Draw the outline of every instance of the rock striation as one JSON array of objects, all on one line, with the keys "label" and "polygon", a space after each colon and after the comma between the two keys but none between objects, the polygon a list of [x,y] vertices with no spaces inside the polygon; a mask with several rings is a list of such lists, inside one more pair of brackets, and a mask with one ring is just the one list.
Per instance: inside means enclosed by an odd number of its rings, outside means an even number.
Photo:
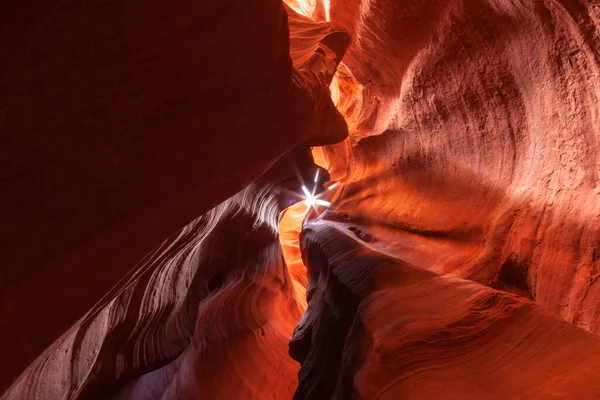
[{"label": "rock striation", "polygon": [[369,248],[369,240],[354,224],[332,221],[326,217],[306,225],[301,237],[303,258],[309,267],[309,278],[315,280],[314,291],[308,293],[308,308],[297,328],[290,346],[290,354],[302,364],[295,399],[423,399],[502,399],[595,398],[600,391],[600,385],[595,378],[600,372],[600,341],[597,336],[560,319],[527,298],[447,275],[442,276],[385,255]]},{"label": "rock striation", "polygon": [[598,277],[600,263],[598,254],[600,210],[598,150],[599,126],[599,33],[600,9],[597,3],[584,0],[529,1],[459,0],[412,2],[408,1],[330,1],[330,21],[351,31],[352,42],[338,74],[338,106],[349,123],[350,137],[345,143],[323,149],[332,177],[344,181],[334,206],[371,234],[379,251],[439,274],[449,274],[527,297],[559,317],[594,333],[600,329],[600,311]]}]

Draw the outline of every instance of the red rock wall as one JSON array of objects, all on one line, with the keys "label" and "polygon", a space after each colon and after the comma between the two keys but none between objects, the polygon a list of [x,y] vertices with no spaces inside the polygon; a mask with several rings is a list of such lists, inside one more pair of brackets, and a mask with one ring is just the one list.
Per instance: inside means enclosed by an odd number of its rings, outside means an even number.
[{"label": "red rock wall", "polygon": [[[326,24],[317,24],[290,13],[289,34],[287,12],[281,2],[267,1],[241,5],[216,2],[177,7],[160,4],[135,15],[141,31],[108,32],[101,21],[115,17],[115,26],[133,29],[132,22],[114,14],[128,9],[128,5],[110,5],[98,10],[66,4],[48,15],[49,20],[66,24],[31,46],[29,57],[43,50],[55,57],[20,71],[14,68],[5,116],[7,177],[6,201],[10,214],[1,236],[6,247],[8,267],[3,270],[1,318],[7,326],[0,333],[6,356],[0,372],[2,399],[104,398],[111,395],[147,398],[154,396],[189,397],[212,390],[217,398],[291,397],[295,387],[298,364],[287,356],[287,343],[305,305],[303,286],[292,281],[284,264],[275,221],[282,201],[300,192],[298,179],[311,180],[317,167],[310,156],[309,146],[341,141],[348,135],[345,122],[333,105],[327,87],[348,44],[348,36]],[[31,97],[30,80],[73,62],[79,66],[76,72],[56,82],[41,81],[38,96],[51,96],[38,105]],[[50,104],[55,106],[37,120],[18,120],[18,112]],[[69,24],[75,17],[90,25],[68,44]],[[71,102],[82,102],[76,106],[98,108],[59,118],[66,109],[78,110]],[[216,384],[235,376],[247,383],[229,387]],[[68,91],[79,84],[90,91],[89,99]],[[146,124],[132,129],[113,120]],[[104,42],[106,34],[122,39],[119,44]],[[13,175],[27,171],[31,179],[15,180]],[[245,351],[248,360],[229,365]],[[248,188],[227,200],[228,191]],[[47,257],[29,269],[32,258]],[[83,47],[82,53],[70,54],[71,47]],[[134,380],[155,369],[150,379]],[[30,135],[18,142],[19,131]],[[116,51],[124,58],[106,57]],[[33,246],[35,251],[24,253],[25,246]],[[29,41],[27,28],[20,39]],[[26,196],[37,189],[39,197]],[[29,164],[18,157],[29,155]],[[46,124],[47,132],[34,124]],[[248,368],[256,374],[242,374]],[[121,393],[117,389],[131,382]]]},{"label": "red rock wall", "polygon": [[[305,306],[303,299],[296,301],[294,283],[285,266],[274,226],[265,226],[265,221],[253,214],[233,213],[229,220],[222,220],[200,252],[208,260],[200,262],[201,270],[212,269],[217,272],[208,280],[203,272],[194,278],[208,286],[209,291],[197,307],[192,337],[190,343],[175,361],[136,380],[116,394],[115,399],[192,399],[202,397],[217,399],[240,399],[291,398],[297,385],[298,364],[287,355],[287,345],[296,324]],[[264,206],[264,198],[257,198],[254,204]],[[277,218],[277,210],[272,210],[271,216]]]},{"label": "red rock wall", "polygon": [[335,205],[319,219],[305,226],[301,252],[309,270],[308,306],[290,345],[290,354],[302,363],[295,399],[366,399],[597,398],[600,390],[596,383],[600,365],[596,352],[599,337],[583,330],[599,331],[597,294],[599,193],[597,175],[599,7],[587,1],[333,1],[330,10],[331,21],[351,31],[353,40],[331,90],[350,127],[350,138],[344,143],[323,149],[332,178],[343,182],[331,195]]},{"label": "red rock wall", "polygon": [[345,180],[335,206],[376,237],[371,245],[393,256],[438,273],[462,277],[528,297],[561,318],[596,333],[600,328],[599,287],[596,282],[600,265],[598,254],[600,205],[598,169],[599,101],[599,32],[600,9],[596,3],[583,0],[543,1],[448,0],[444,1],[331,1],[331,20],[352,32],[353,42],[344,60],[346,73],[338,74],[340,106],[350,125],[350,140],[325,151],[333,177]]},{"label": "red rock wall", "polygon": [[520,296],[447,275],[441,276],[369,249],[369,239],[359,233],[354,224],[321,220],[307,224],[301,236],[303,258],[308,265],[310,278],[316,280],[315,290],[309,294],[308,308],[297,328],[290,346],[290,354],[302,363],[295,399],[438,399],[539,399],[562,398],[595,399],[600,391],[600,385],[596,378],[600,372],[600,341],[598,337],[558,318],[531,301]]}]

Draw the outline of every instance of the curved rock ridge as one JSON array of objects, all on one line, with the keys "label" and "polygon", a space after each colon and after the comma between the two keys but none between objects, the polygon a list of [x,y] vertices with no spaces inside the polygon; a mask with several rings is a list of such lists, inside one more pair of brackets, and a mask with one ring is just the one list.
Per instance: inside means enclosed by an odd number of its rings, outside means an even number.
[{"label": "curved rock ridge", "polygon": [[[190,343],[196,324],[218,336],[220,332],[211,320],[203,327],[198,312],[215,304],[215,299],[229,298],[229,304],[220,304],[226,311],[229,307],[232,313],[238,313],[240,304],[231,304],[237,298],[246,305],[245,311],[229,318],[219,317],[225,326],[221,329],[232,334],[246,327],[257,330],[267,324],[261,314],[271,312],[271,308],[262,304],[276,293],[287,299],[285,315],[292,317],[290,332],[301,310],[295,308],[295,301],[288,288],[291,282],[282,265],[280,251],[272,246],[277,245],[277,202],[270,186],[258,188],[251,186],[192,222],[151,254],[137,267],[137,274],[122,284],[118,294],[104,305],[91,311],[56,342],[27,370],[2,398],[37,399],[105,397],[125,382],[176,359]],[[236,252],[241,259],[233,258]]]},{"label": "curved rock ridge", "polygon": [[532,1],[488,0],[401,1],[389,0],[331,0],[330,21],[350,31],[353,41],[338,72],[338,106],[348,121],[351,136],[345,143],[325,148],[325,157],[333,179],[344,180],[333,206],[374,237],[371,245],[391,256],[440,274],[449,274],[528,297],[557,316],[593,332],[600,330],[600,287],[597,282],[600,265],[600,191],[598,145],[600,130],[600,39],[600,8],[596,2],[584,0],[536,0]]},{"label": "curved rock ridge", "polygon": [[435,399],[532,399],[562,398],[595,399],[600,391],[600,384],[596,378],[600,372],[600,338],[558,318],[531,301],[520,296],[447,275],[443,276],[390,257],[369,248],[369,239],[355,224],[328,220],[327,216],[306,225],[301,235],[302,254],[316,289],[309,294],[308,308],[295,331],[290,347],[290,354],[302,364],[295,399]]},{"label": "curved rock ridge", "polygon": [[224,399],[278,399],[291,398],[297,384],[297,373],[299,366],[287,354],[287,345],[293,330],[305,306],[303,299],[297,303],[294,282],[286,269],[276,231],[257,226],[258,219],[253,219],[243,213],[235,213],[229,220],[223,221],[211,234],[210,244],[202,249],[210,261],[202,264],[202,270],[216,270],[214,276],[207,280],[205,275],[196,279],[204,282],[210,290],[198,305],[191,342],[177,359],[164,367],[149,373],[122,389],[115,399],[190,399],[199,398]]}]

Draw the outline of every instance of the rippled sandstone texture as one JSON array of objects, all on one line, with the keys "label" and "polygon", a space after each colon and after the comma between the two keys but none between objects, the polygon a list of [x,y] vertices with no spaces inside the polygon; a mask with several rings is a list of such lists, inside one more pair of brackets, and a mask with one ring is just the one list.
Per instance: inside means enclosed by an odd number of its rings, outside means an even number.
[{"label": "rippled sandstone texture", "polygon": [[351,31],[353,42],[344,60],[346,74],[339,74],[339,105],[350,126],[350,139],[343,144],[324,149],[333,178],[345,181],[334,208],[347,214],[373,236],[373,245],[383,252],[434,272],[465,278],[530,298],[557,316],[595,333],[600,329],[599,243],[600,199],[598,136],[600,132],[599,81],[600,41],[599,36],[600,8],[597,2],[581,0],[533,1],[454,0],[417,2],[384,0],[362,1],[331,1],[331,21]]},{"label": "rippled sandstone texture", "polygon": [[309,266],[309,276],[314,283],[307,310],[297,328],[290,346],[290,354],[303,364],[299,374],[299,385],[293,399],[500,399],[597,398],[600,388],[597,377],[600,372],[600,341],[598,337],[558,318],[526,298],[447,275],[441,276],[368,248],[369,244],[355,236],[365,237],[353,224],[325,219],[307,224],[301,235],[303,258]]}]

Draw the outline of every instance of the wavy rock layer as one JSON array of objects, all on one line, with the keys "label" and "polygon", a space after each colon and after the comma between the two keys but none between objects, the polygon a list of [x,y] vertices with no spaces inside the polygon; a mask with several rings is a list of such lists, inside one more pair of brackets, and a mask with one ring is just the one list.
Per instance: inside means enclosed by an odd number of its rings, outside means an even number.
[{"label": "wavy rock layer", "polygon": [[339,88],[338,103],[351,128],[348,142],[324,150],[333,178],[346,182],[334,205],[371,236],[371,244],[387,254],[437,273],[455,275],[530,298],[557,316],[593,332],[600,330],[600,287],[597,283],[600,265],[600,189],[599,172],[600,94],[600,8],[595,2],[580,0],[491,1],[452,0],[419,2],[382,0],[358,1],[331,0],[331,21],[351,31],[353,40],[336,81]]},{"label": "wavy rock layer", "polygon": [[[271,336],[282,331],[288,334],[285,344],[302,310],[295,305],[291,281],[284,267],[277,241],[277,204],[269,186],[258,191],[252,186],[186,226],[179,234],[154,251],[140,267],[138,274],[123,286],[119,294],[104,307],[91,312],[45,352],[2,398],[34,399],[107,397],[123,384],[140,375],[160,367],[177,358],[187,348],[194,348],[201,343],[217,343],[225,337],[234,336],[237,343],[242,333],[258,335],[259,331],[269,330]],[[173,380],[153,379],[139,398],[159,398]],[[224,360],[229,358],[215,346],[208,348]],[[269,377],[264,366],[253,369]],[[295,382],[295,371],[290,369],[290,380]],[[210,364],[215,372],[219,371],[213,359]],[[272,313],[280,318],[271,318]]]},{"label": "wavy rock layer", "polygon": [[437,399],[501,399],[576,398],[595,399],[600,391],[600,383],[595,379],[600,371],[600,341],[598,337],[558,318],[524,297],[486,287],[474,282],[437,274],[389,257],[369,248],[369,243],[358,238],[361,234],[353,224],[321,220],[306,226],[302,234],[303,257],[309,266],[309,276],[317,282],[309,296],[308,309],[297,328],[289,352],[303,364],[299,376],[299,385],[293,399]]},{"label": "wavy rock layer", "polygon": [[[293,280],[289,276],[282,257],[275,224],[267,225],[259,213],[232,211],[229,216],[221,219],[218,226],[198,249],[200,268],[194,279],[205,284],[205,296],[193,307],[195,319],[190,343],[175,361],[136,380],[120,391],[114,399],[192,399],[201,397],[217,399],[237,398],[242,399],[290,398],[296,388],[298,365],[286,355],[287,343],[303,309],[304,301],[296,302]],[[265,198],[254,196],[254,205],[264,207]],[[271,217],[277,217],[277,210],[271,207]],[[190,287],[190,294],[199,292],[197,288]],[[207,279],[207,271],[213,271],[213,275]]]}]

